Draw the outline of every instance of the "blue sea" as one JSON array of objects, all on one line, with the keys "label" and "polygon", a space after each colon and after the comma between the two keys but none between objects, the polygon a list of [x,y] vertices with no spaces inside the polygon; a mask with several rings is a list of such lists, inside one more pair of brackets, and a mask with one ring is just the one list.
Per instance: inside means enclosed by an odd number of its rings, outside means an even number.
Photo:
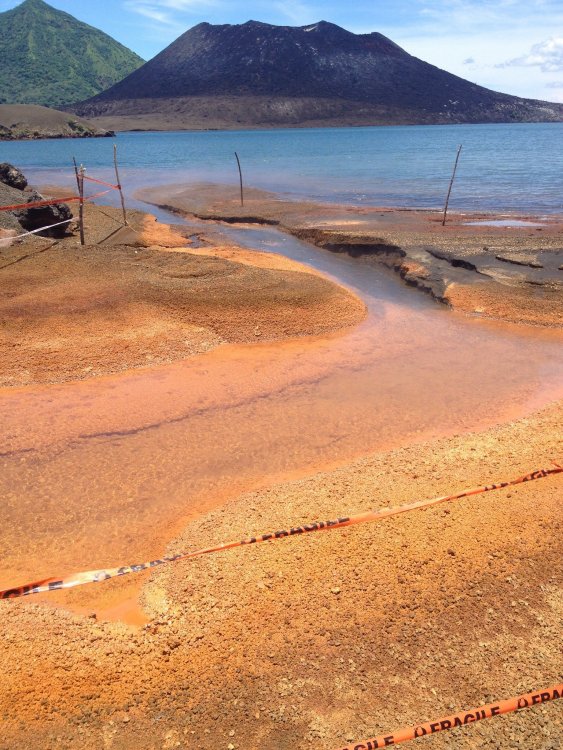
[{"label": "blue sea", "polygon": [[[435,208],[443,205],[458,145],[463,147],[450,205],[453,210],[512,212],[551,214],[563,211],[563,123],[430,126],[411,126],[236,131],[119,133],[116,139],[122,171],[122,180],[127,192],[153,184],[205,181],[236,184],[238,180],[235,151],[240,155],[246,185],[282,193],[284,197],[356,204]],[[15,163],[37,183],[73,184],[72,155],[86,166],[91,176],[112,177],[113,139],[101,139],[12,142],[0,143],[0,160]]]}]

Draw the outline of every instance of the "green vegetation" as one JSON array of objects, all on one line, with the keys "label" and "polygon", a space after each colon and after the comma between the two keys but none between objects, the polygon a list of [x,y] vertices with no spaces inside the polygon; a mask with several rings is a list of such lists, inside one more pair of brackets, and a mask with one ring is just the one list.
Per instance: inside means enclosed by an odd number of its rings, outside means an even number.
[{"label": "green vegetation", "polygon": [[0,103],[39,104],[54,107],[81,101],[97,94],[113,85],[144,63],[140,57],[102,32],[77,20],[69,14],[56,10],[41,0],[26,0],[14,9],[0,14]]}]

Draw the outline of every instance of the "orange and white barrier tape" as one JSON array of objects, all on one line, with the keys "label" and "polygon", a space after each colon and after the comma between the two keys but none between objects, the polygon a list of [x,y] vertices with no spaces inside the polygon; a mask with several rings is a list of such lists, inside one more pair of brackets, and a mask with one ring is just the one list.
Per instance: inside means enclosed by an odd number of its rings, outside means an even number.
[{"label": "orange and white barrier tape", "polygon": [[73,216],[73,218],[47,226],[34,230],[18,235],[14,236],[2,237],[0,239],[0,247],[10,246],[9,245],[12,241],[20,239],[30,235],[36,234],[56,227],[71,223],[75,220]]},{"label": "orange and white barrier tape", "polygon": [[108,189],[97,193],[93,195],[84,197],[84,201],[91,201],[104,195],[105,195],[112,191]]},{"label": "orange and white barrier tape", "polygon": [[[81,200],[79,196],[72,196],[63,198],[49,199],[21,204],[4,206],[0,206],[0,211],[12,211],[59,204],[71,202],[76,202]],[[102,196],[110,192],[110,190],[106,190],[90,196],[85,196],[83,200],[88,201]],[[119,189],[108,183],[100,182],[104,185],[108,185],[112,189]],[[95,180],[96,183],[101,181]]]},{"label": "orange and white barrier tape", "polygon": [[80,200],[79,196],[71,196],[71,197],[48,199],[28,203],[4,206],[0,206],[0,211],[11,211],[23,209],[28,209],[43,206],[53,205],[62,203],[66,203]]},{"label": "orange and white barrier tape", "polygon": [[102,180],[85,175],[83,175],[83,179],[92,182],[102,185],[103,185],[114,190],[119,190],[121,189],[121,185],[116,185],[106,182]]},{"label": "orange and white barrier tape", "polygon": [[[12,236],[0,237],[0,247],[9,247],[13,241],[32,235],[76,221],[74,216],[70,219],[43,227],[23,233],[23,234]],[[104,195],[110,192],[110,190],[106,190],[84,198],[84,202],[91,201]],[[46,205],[52,202],[40,202],[42,203],[25,204],[26,207],[34,207],[38,205]],[[59,199],[55,202],[64,202]],[[79,198],[75,198],[72,200],[79,200]],[[65,202],[70,199],[64,199]]]},{"label": "orange and white barrier tape", "polygon": [[138,572],[185,559],[189,559],[221,551],[268,541],[281,539],[313,532],[343,528],[363,523],[378,521],[382,519],[418,509],[422,509],[482,493],[500,489],[563,472],[563,468],[555,463],[554,468],[548,468],[535,471],[513,480],[484,486],[437,498],[385,509],[366,512],[348,517],[343,517],[333,520],[317,522],[248,538],[241,541],[234,541],[191,552],[183,552],[148,562],[110,569],[82,572],[59,578],[50,578],[9,589],[0,592],[0,599],[8,599],[57,590],[72,588],[76,586],[100,582],[116,577]]},{"label": "orange and white barrier tape", "polygon": [[391,734],[383,735],[349,745],[340,750],[376,750],[434,734],[438,732],[466,726],[472,723],[496,716],[535,706],[558,699],[563,698],[563,684],[559,684],[552,687],[483,706],[458,713],[439,720],[401,729]]}]

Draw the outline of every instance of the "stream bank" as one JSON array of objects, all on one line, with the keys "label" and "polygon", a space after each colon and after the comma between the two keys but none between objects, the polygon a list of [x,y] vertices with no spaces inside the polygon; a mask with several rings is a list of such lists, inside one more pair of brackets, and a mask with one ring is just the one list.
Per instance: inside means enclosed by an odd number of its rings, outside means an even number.
[{"label": "stream bank", "polygon": [[211,222],[270,225],[329,251],[368,259],[371,263],[392,269],[407,283],[454,309],[475,315],[518,323],[561,328],[563,319],[563,248],[561,240],[563,226],[558,216],[546,217],[512,216],[507,220],[488,214],[450,214],[446,225],[442,227],[442,216],[436,212],[374,207],[348,206],[288,200],[275,194],[253,188],[246,189],[243,207],[230,186],[206,183],[140,189],[135,195],[140,199],[180,214]]}]

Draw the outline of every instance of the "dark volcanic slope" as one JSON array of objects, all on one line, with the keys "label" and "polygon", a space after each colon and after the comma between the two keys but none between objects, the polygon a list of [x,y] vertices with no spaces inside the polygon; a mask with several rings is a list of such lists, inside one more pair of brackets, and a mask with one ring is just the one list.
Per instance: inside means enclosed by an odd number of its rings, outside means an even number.
[{"label": "dark volcanic slope", "polygon": [[[304,120],[346,115],[378,121],[434,122],[532,121],[563,120],[563,105],[528,100],[497,93],[471,83],[417,59],[379,33],[356,35],[326,21],[299,28],[274,26],[251,21],[242,25],[213,25],[202,23],[187,32],[151,61],[108,90],[78,107],[77,111],[82,115],[137,114],[151,112],[190,111],[188,97],[201,109],[201,98],[207,99],[209,106],[238,97],[248,109],[248,97],[256,97],[255,117],[263,117],[264,103],[276,102],[274,118],[289,122],[297,116]],[[286,110],[279,106],[280,100],[286,101]],[[246,112],[244,118],[248,122],[253,117]]]},{"label": "dark volcanic slope", "polygon": [[0,104],[38,104],[54,107],[78,101],[96,94],[120,80],[143,63],[141,58],[103,32],[79,21],[70,15],[55,9],[41,0],[26,0],[14,9],[0,14]]}]

